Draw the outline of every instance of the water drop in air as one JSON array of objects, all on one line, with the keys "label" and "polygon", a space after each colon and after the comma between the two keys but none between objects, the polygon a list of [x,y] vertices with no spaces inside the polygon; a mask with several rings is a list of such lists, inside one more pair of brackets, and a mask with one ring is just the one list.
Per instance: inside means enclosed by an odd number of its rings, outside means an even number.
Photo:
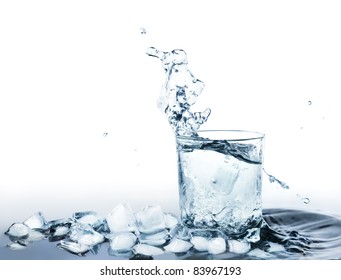
[{"label": "water drop in air", "polygon": [[103,137],[106,137],[108,134],[109,133],[105,132],[103,133]]},{"label": "water drop in air", "polygon": [[138,30],[141,32],[139,33],[143,35],[147,33],[146,29],[142,27]]},{"label": "water drop in air", "polygon": [[299,197],[303,203],[308,204],[310,203],[310,199],[306,197],[303,197],[298,194],[297,193],[297,197]]},{"label": "water drop in air", "polygon": [[312,105],[312,101],[310,99],[308,102],[308,105]]}]

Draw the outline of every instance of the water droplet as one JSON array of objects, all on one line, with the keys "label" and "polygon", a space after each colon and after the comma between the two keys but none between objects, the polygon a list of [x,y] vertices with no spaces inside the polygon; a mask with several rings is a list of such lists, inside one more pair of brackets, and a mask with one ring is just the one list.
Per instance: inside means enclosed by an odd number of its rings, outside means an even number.
[{"label": "water droplet", "polygon": [[272,183],[276,181],[276,178],[274,176],[270,175],[269,174],[269,179],[270,183]]},{"label": "water droplet", "polygon": [[138,30],[141,32],[139,33],[143,35],[147,33],[146,29],[142,27]]},{"label": "water droplet", "polygon": [[215,184],[217,183],[217,179],[214,177],[212,177],[211,181],[214,185]]},{"label": "water droplet", "polygon": [[109,133],[105,132],[103,133],[103,137],[106,137],[108,134]]},{"label": "water droplet", "polygon": [[303,197],[298,194],[297,193],[297,197],[299,197],[303,203],[308,204],[310,203],[310,199],[306,197]]},{"label": "water droplet", "polygon": [[312,105],[312,101],[310,99],[308,102],[308,105]]}]

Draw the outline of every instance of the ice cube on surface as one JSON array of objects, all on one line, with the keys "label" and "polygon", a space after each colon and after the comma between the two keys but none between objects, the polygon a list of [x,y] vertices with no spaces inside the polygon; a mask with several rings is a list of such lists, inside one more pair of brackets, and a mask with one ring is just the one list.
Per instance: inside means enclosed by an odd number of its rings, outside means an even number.
[{"label": "ice cube on surface", "polygon": [[38,212],[36,213],[24,221],[23,223],[27,226],[32,229],[43,229],[46,227],[46,223],[47,223],[42,213],[40,212]]},{"label": "ice cube on surface", "polygon": [[119,204],[107,215],[106,221],[111,232],[126,232],[128,231],[133,232],[137,230],[136,221],[135,217],[129,204],[128,204],[124,202]]},{"label": "ice cube on surface", "polygon": [[28,237],[25,240],[28,242],[33,242],[42,240],[46,238],[46,235],[40,231],[38,230],[31,229],[30,228],[29,233]]},{"label": "ice cube on surface", "polygon": [[83,212],[77,212],[73,214],[73,218],[75,219],[77,223],[84,224],[88,224],[92,226],[95,230],[99,228],[103,225],[104,221],[104,218],[102,217],[97,213],[93,211],[85,211]]},{"label": "ice cube on surface", "polygon": [[13,223],[5,233],[6,234],[11,237],[13,238],[17,238],[19,239],[28,237],[30,228],[24,224],[22,223]]},{"label": "ice cube on surface", "polygon": [[220,254],[225,252],[226,250],[226,242],[224,238],[220,237],[215,237],[208,241],[207,246],[207,251],[211,254]]},{"label": "ice cube on surface", "polygon": [[156,246],[160,246],[164,244],[168,241],[169,237],[169,234],[167,230],[164,230],[156,233],[148,234],[141,233],[139,236],[140,243],[152,245]]},{"label": "ice cube on surface", "polygon": [[70,241],[61,240],[60,243],[57,244],[57,248],[58,247],[67,251],[74,254],[81,255],[79,256],[83,255],[91,249],[91,246]]},{"label": "ice cube on surface", "polygon": [[95,231],[90,225],[86,224],[75,224],[71,227],[70,231],[70,235],[69,237],[71,240],[81,244],[92,246],[104,242],[105,239],[103,235]]},{"label": "ice cube on surface", "polygon": [[173,238],[168,245],[164,247],[165,250],[169,252],[177,253],[181,253],[186,252],[191,248],[193,247],[193,243],[192,245],[191,243],[177,238]]},{"label": "ice cube on surface", "polygon": [[238,254],[242,254],[246,253],[250,250],[251,246],[249,242],[242,242],[235,240],[230,239],[228,242],[229,252],[235,253]]},{"label": "ice cube on surface", "polygon": [[164,253],[165,252],[161,249],[157,247],[145,244],[138,244],[134,246],[133,249],[135,253],[135,254],[139,254],[147,256],[151,256],[160,255]]},{"label": "ice cube on surface", "polygon": [[152,205],[154,206],[147,206],[140,211],[135,214],[136,220],[137,220],[138,230],[143,233],[153,233],[164,230],[166,226],[165,221],[164,214],[160,206],[156,206]]},{"label": "ice cube on surface", "polygon": [[136,235],[130,232],[119,232],[121,233],[116,233],[111,236],[110,239],[110,249],[116,252],[125,252],[131,250],[132,248],[136,243],[137,239]]},{"label": "ice cube on surface", "polygon": [[172,229],[176,227],[177,226],[179,222],[177,217],[174,214],[170,213],[165,213],[164,216],[165,223],[165,227],[168,229]]},{"label": "ice cube on surface", "polygon": [[204,237],[200,236],[194,236],[191,238],[191,242],[196,250],[201,251],[207,251],[208,249],[208,239]]}]

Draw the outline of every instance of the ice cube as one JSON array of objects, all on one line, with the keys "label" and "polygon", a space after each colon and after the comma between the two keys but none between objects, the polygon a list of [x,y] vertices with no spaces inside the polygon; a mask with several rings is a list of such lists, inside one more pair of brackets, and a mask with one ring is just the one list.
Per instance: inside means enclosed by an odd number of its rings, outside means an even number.
[{"label": "ice cube", "polygon": [[156,233],[156,232],[164,230],[166,226],[165,221],[164,214],[160,206],[147,206],[142,210],[140,211],[135,214],[139,231],[143,233]]},{"label": "ice cube", "polygon": [[147,256],[151,256],[160,255],[164,253],[165,252],[161,249],[157,247],[145,244],[138,244],[133,247],[133,249],[135,254],[139,254]]},{"label": "ice cube", "polygon": [[86,224],[79,224],[77,223],[72,226],[70,230],[70,235],[69,237],[71,240],[81,244],[92,246],[96,245],[100,243],[104,242],[105,239],[104,236],[94,230],[93,229],[90,225]]},{"label": "ice cube", "polygon": [[38,212],[36,213],[24,221],[23,223],[27,226],[32,229],[44,229],[46,226],[46,221],[42,213],[40,212]]},{"label": "ice cube", "polygon": [[95,230],[97,230],[102,226],[104,222],[104,218],[100,216],[100,215],[93,211],[85,211],[83,212],[77,212],[73,214],[73,218],[75,219],[77,223],[84,224],[88,224],[92,226]]},{"label": "ice cube", "polygon": [[82,244],[80,243],[61,240],[61,242],[56,246],[67,251],[71,253],[76,254],[81,256],[83,255],[91,249],[92,248],[88,245]]},{"label": "ice cube", "polygon": [[229,239],[231,240],[228,240],[229,251],[233,253],[239,254],[243,254],[248,252],[249,251],[251,247],[249,242],[242,242],[235,240]]},{"label": "ice cube", "polygon": [[226,250],[226,242],[224,238],[220,237],[215,237],[208,241],[207,245],[207,249],[210,254],[220,254],[225,252]]},{"label": "ice cube", "polygon": [[133,232],[137,230],[136,221],[135,217],[132,211],[130,205],[124,202],[119,204],[108,214],[108,215],[106,219],[107,221],[108,226],[111,232],[126,232],[128,231]]},{"label": "ice cube", "polygon": [[114,233],[110,238],[110,248],[115,252],[126,252],[131,250],[132,248],[136,243],[137,239],[136,235],[130,232],[122,232],[118,233]]},{"label": "ice cube", "polygon": [[51,242],[58,241],[64,238],[69,233],[71,225],[73,224],[73,221],[71,219],[67,218],[68,219],[61,219],[50,221],[47,224],[48,229],[49,227],[49,241]]},{"label": "ice cube", "polygon": [[29,229],[29,233],[28,237],[24,240],[28,242],[33,242],[42,240],[46,238],[45,234],[38,230]]},{"label": "ice cube", "polygon": [[22,223],[13,223],[5,233],[7,235],[11,238],[14,239],[20,239],[27,238],[29,234],[29,227]]},{"label": "ice cube", "polygon": [[164,230],[159,232],[151,234],[147,234],[141,233],[139,237],[140,242],[146,244],[157,246],[160,246],[164,244],[168,241],[169,237],[168,231],[166,230]]},{"label": "ice cube", "polygon": [[208,249],[208,239],[204,237],[200,236],[194,236],[191,238],[191,242],[196,250],[201,251],[207,251]]},{"label": "ice cube", "polygon": [[179,222],[177,217],[174,214],[170,213],[165,213],[164,216],[165,223],[165,227],[168,229],[172,229],[176,227],[177,226]]},{"label": "ice cube", "polygon": [[194,245],[189,242],[177,238],[173,238],[168,245],[164,247],[165,250],[170,252],[177,253],[181,253],[186,252]]}]

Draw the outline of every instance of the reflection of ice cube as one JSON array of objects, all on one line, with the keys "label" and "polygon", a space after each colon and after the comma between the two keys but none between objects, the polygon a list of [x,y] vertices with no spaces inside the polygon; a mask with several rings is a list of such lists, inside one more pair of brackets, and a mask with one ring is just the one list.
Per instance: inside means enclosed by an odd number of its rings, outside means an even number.
[{"label": "reflection of ice cube", "polygon": [[180,253],[187,252],[193,245],[189,242],[177,238],[173,238],[170,243],[166,246],[163,248],[167,251],[175,253]]},{"label": "reflection of ice cube", "polygon": [[136,221],[133,213],[130,206],[127,203],[123,202],[116,206],[108,215],[106,219],[107,221],[108,226],[111,232],[125,232],[129,231],[133,232],[136,231]]},{"label": "reflection of ice cube", "polygon": [[133,249],[136,254],[139,254],[147,256],[151,256],[160,255],[164,253],[165,252],[161,249],[157,247],[145,244],[138,244],[134,246]]},{"label": "reflection of ice cube", "polygon": [[215,237],[208,241],[207,247],[207,251],[212,254],[220,254],[225,252],[226,250],[226,242],[224,238],[220,237]]},{"label": "reflection of ice cube", "polygon": [[229,251],[233,253],[242,254],[247,253],[250,249],[251,248],[250,243],[246,242],[242,242],[235,240],[228,240]]},{"label": "reflection of ice cube", "polygon": [[24,224],[28,226],[29,228],[34,229],[41,229],[45,228],[46,224],[46,221],[42,213],[41,212],[37,212],[39,213],[36,213],[24,221]]},{"label": "reflection of ice cube", "polygon": [[104,218],[97,214],[96,212],[92,211],[86,211],[84,212],[77,212],[73,214],[73,218],[75,219],[77,223],[84,224],[88,224],[92,226],[95,230],[99,228],[103,225],[104,221]]},{"label": "reflection of ice cube", "polygon": [[254,257],[258,259],[268,259],[272,258],[272,255],[269,253],[262,250],[258,248],[257,248],[255,249],[254,249],[249,252],[248,253],[249,256]]},{"label": "reflection of ice cube", "polygon": [[11,238],[18,239],[24,238],[28,237],[29,233],[29,227],[25,225],[22,223],[13,223],[5,233],[6,234]]},{"label": "reflection of ice cube", "polygon": [[168,241],[169,237],[168,231],[166,230],[164,230],[159,232],[150,234],[141,233],[139,237],[140,242],[146,244],[157,246],[163,245],[164,244]]},{"label": "reflection of ice cube", "polygon": [[137,239],[136,235],[130,232],[122,232],[120,233],[115,233],[111,236],[110,237],[110,248],[115,252],[126,252],[131,250],[132,248],[136,243]]},{"label": "reflection of ice cube", "polygon": [[22,250],[27,248],[26,246],[18,243],[10,243],[12,244],[8,244],[7,247],[12,250]]},{"label": "reflection of ice cube", "polygon": [[104,242],[104,236],[97,232],[93,230],[93,229],[90,225],[86,224],[74,224],[71,228],[70,235],[70,239],[81,244],[92,246]]},{"label": "reflection of ice cube", "polygon": [[283,245],[276,243],[272,242],[268,242],[268,243],[270,246],[270,248],[265,251],[270,252],[274,252],[285,251],[285,247]]},{"label": "reflection of ice cube", "polygon": [[74,254],[81,255],[79,256],[83,255],[91,249],[92,248],[88,245],[83,244],[75,242],[73,242],[61,240],[61,242],[56,246],[58,247]]},{"label": "reflection of ice cube", "polygon": [[145,208],[135,214],[138,226],[139,231],[143,233],[153,233],[164,230],[166,226],[165,221],[164,214],[160,206],[146,206]]}]

